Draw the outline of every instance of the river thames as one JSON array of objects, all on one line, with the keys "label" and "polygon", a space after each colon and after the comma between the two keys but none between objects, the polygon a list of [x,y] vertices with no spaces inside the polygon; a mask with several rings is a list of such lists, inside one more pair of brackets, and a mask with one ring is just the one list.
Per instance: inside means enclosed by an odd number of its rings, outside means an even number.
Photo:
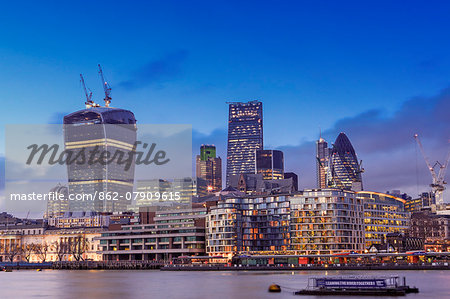
[{"label": "river thames", "polygon": [[[245,271],[203,272],[175,272],[152,270],[145,271],[81,270],[70,271],[60,270],[44,270],[40,272],[29,270],[16,270],[12,272],[0,272],[0,298],[106,298],[110,299],[121,298],[241,298],[249,299],[258,298],[317,298],[306,296],[294,296],[292,291],[306,287],[308,277],[326,275],[405,275],[409,286],[418,286],[420,294],[408,294],[406,298],[450,298],[450,274],[444,270],[404,271],[315,271],[249,272]],[[274,282],[282,286],[282,293],[267,293],[268,286]]]}]

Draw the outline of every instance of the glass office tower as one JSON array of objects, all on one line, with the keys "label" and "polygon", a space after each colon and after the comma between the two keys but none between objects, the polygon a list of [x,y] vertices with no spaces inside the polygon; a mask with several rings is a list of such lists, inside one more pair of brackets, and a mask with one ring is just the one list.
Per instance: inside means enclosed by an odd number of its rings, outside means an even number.
[{"label": "glass office tower", "polygon": [[330,153],[329,164],[327,171],[327,183],[329,187],[357,191],[363,190],[362,178],[361,174],[362,170],[358,161],[354,148],[345,133],[340,133],[337,138]]},{"label": "glass office tower", "polygon": [[[135,160],[133,156],[127,170],[126,163],[119,163],[119,155],[123,153],[122,162],[128,158],[130,153],[134,152],[134,146],[136,139],[136,121],[133,113],[127,110],[108,107],[91,107],[70,114],[64,117],[64,128],[65,150],[71,151],[73,157],[85,155],[85,159],[79,158],[77,163],[68,163],[67,168],[68,173],[69,193],[80,200],[71,200],[69,210],[77,211],[119,212],[126,211],[128,202],[126,198],[128,193],[133,191]],[[108,161],[107,156],[111,159],[114,154],[118,154],[117,158],[108,164],[101,161]],[[110,198],[106,197],[108,192]]]},{"label": "glass office tower", "polygon": [[283,152],[278,150],[256,150],[256,173],[262,174],[264,179],[284,179],[284,161]]},{"label": "glass office tower", "polygon": [[328,143],[321,137],[316,142],[316,161],[317,183],[317,188],[326,188],[327,186],[326,178],[328,165],[329,155]]},{"label": "glass office tower", "polygon": [[227,156],[226,183],[228,187],[230,183],[230,175],[235,175],[243,173],[255,173],[256,159],[256,150],[263,148],[263,125],[262,102],[258,101],[251,101],[246,103],[240,102],[229,103],[228,141]]}]

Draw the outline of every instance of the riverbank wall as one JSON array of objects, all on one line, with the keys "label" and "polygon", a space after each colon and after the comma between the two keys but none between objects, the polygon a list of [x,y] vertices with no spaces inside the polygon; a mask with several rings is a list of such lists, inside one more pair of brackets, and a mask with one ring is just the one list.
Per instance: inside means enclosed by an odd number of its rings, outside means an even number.
[{"label": "riverbank wall", "polygon": [[450,270],[450,265],[446,263],[435,263],[431,264],[391,264],[369,265],[352,265],[348,264],[334,265],[315,265],[289,266],[240,266],[204,265],[168,265],[161,267],[160,271],[284,271],[288,270],[293,271],[313,271],[336,270],[343,270],[341,271],[349,270],[353,271],[358,270],[362,271],[375,270],[385,271],[386,270]]},{"label": "riverbank wall", "polygon": [[353,271],[358,270],[362,271],[383,270],[450,270],[450,265],[447,263],[433,263],[411,264],[374,264],[370,265],[354,264],[330,264],[320,265],[316,264],[302,265],[282,265],[273,266],[263,265],[256,266],[232,265],[233,266],[208,264],[202,265],[170,265],[153,261],[149,262],[143,261],[102,261],[98,262],[90,261],[80,261],[78,262],[57,262],[35,263],[26,263],[22,262],[16,263],[0,263],[0,269],[22,270],[37,269],[70,270],[150,270],[173,271],[312,271],[335,270],[340,270],[344,271],[349,270]]}]

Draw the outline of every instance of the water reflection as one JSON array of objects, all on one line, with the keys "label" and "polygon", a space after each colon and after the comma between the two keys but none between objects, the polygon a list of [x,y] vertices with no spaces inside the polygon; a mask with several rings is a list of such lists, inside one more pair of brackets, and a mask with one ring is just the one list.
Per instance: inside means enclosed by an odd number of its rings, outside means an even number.
[{"label": "water reflection", "polygon": [[[297,298],[292,294],[294,289],[300,289],[306,286],[308,276],[333,275],[405,275],[409,285],[416,286],[420,289],[420,294],[409,294],[407,298],[443,298],[450,294],[450,287],[448,283],[448,274],[444,271],[406,271],[402,272],[394,271],[366,271],[316,271],[250,272],[246,271],[232,272],[180,272],[146,271],[61,271],[47,270],[40,272],[24,270],[10,272],[12,273],[0,272],[0,298],[74,298],[78,299],[91,298],[106,298],[110,299],[123,298],[240,298],[248,299],[253,298]],[[276,283],[282,286],[282,293],[276,294],[266,292],[271,283]],[[303,296],[301,298],[315,298]]]}]

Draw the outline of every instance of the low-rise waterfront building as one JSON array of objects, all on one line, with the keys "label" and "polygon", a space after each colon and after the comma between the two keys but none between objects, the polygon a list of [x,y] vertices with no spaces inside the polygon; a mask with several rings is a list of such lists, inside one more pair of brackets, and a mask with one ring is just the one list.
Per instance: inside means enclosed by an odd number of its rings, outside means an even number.
[{"label": "low-rise waterfront building", "polygon": [[444,252],[450,250],[450,215],[440,215],[427,210],[412,213],[409,234],[410,236],[423,239],[425,243],[424,247],[426,251]]},{"label": "low-rise waterfront building", "polygon": [[40,221],[27,221],[23,223],[0,228],[0,262],[17,262],[24,261],[31,262],[66,261],[72,261],[91,260],[96,261],[101,260],[101,255],[97,254],[99,242],[94,239],[100,236],[101,228],[63,228],[49,227],[44,223]]},{"label": "low-rise waterfront building", "polygon": [[409,236],[401,233],[390,233],[386,235],[386,239],[385,244],[389,244],[393,247],[395,252],[402,253],[412,251],[423,251],[424,249],[424,241],[422,238],[414,237]]},{"label": "low-rise waterfront building", "polygon": [[222,203],[220,207],[212,208],[210,212],[208,213],[206,223],[206,252],[211,256],[222,256],[231,259],[238,251],[238,243],[242,243],[242,239],[238,242],[238,238],[241,234],[239,228],[237,227],[241,213],[237,207],[233,205],[224,206]]},{"label": "low-rise waterfront building", "polygon": [[99,247],[99,241],[95,239],[100,236],[104,228],[69,228],[65,229],[53,228],[47,228],[42,235],[25,235],[22,239],[22,243],[21,260],[32,262],[45,262],[68,261],[100,261],[103,257],[98,253]]},{"label": "low-rise waterfront building", "polygon": [[250,252],[254,253],[271,251],[272,252],[283,252],[288,250],[290,241],[289,226],[290,211],[289,210],[289,200],[287,195],[261,196],[223,196],[215,208],[213,206],[208,214],[206,223],[207,253],[211,256],[219,256],[221,255],[230,259],[236,254],[240,252]]},{"label": "low-rise waterfront building", "polygon": [[357,197],[363,201],[364,207],[365,244],[366,249],[368,249],[374,244],[381,244],[386,241],[386,235],[390,233],[398,233],[405,234],[409,227],[409,220],[410,214],[404,210],[404,206],[405,200],[401,198],[388,194],[366,191],[357,192]]},{"label": "low-rise waterfront building", "polygon": [[290,248],[297,254],[330,254],[346,252],[364,252],[364,246],[363,201],[357,197],[355,192],[338,189],[309,189],[290,197],[290,211],[291,215],[290,224],[291,243]]},{"label": "low-rise waterfront building", "polygon": [[22,259],[21,253],[24,236],[41,236],[45,230],[45,223],[41,220],[25,220],[17,218],[3,212],[1,216],[5,221],[0,224],[0,262],[5,261],[21,261]]},{"label": "low-rise waterfront building", "polygon": [[100,243],[100,252],[105,260],[171,260],[176,257],[182,256],[205,255],[205,219],[207,212],[207,208],[192,208],[194,209],[157,211],[153,212],[154,217],[145,224],[123,225],[120,230],[106,231],[97,239]]}]

